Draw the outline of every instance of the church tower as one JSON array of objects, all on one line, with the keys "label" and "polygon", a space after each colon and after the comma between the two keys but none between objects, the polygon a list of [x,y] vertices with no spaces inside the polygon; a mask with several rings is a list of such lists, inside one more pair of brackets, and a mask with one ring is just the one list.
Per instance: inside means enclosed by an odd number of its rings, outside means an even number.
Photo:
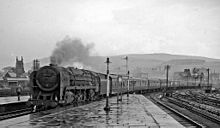
[{"label": "church tower", "polygon": [[15,69],[16,77],[21,77],[22,74],[25,73],[24,68],[23,62],[23,58],[21,55],[21,60],[18,60],[18,57],[16,57],[16,65]]}]

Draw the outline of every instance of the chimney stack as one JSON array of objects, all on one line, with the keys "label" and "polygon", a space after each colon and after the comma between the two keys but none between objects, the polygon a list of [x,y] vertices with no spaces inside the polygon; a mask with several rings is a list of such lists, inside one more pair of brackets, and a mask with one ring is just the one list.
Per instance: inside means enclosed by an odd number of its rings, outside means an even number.
[{"label": "chimney stack", "polygon": [[57,62],[56,57],[52,56],[50,58],[50,66],[57,66]]},{"label": "chimney stack", "polygon": [[36,60],[33,60],[33,71],[35,71],[39,70],[40,66],[40,63],[38,59],[34,59]]}]

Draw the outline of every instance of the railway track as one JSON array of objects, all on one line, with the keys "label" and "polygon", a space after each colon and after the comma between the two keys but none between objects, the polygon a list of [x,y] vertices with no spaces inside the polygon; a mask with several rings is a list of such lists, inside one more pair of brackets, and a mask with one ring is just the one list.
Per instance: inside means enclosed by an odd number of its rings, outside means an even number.
[{"label": "railway track", "polygon": [[[220,99],[216,97],[208,95],[206,95],[200,92],[189,91],[185,93],[185,97],[184,98],[192,99],[192,100],[202,103],[218,107],[220,107]],[[181,94],[177,94],[179,93],[175,94],[181,96]]]},{"label": "railway track", "polygon": [[206,127],[201,124],[195,121],[179,112],[171,107],[163,103],[163,102],[152,96],[150,96],[151,101],[152,101],[156,104],[167,113],[173,117],[175,119],[181,124],[185,127],[188,128],[194,128],[192,127],[199,128],[204,128]]},{"label": "railway track", "polygon": [[183,100],[175,98],[168,98],[168,101],[182,107],[184,107],[189,110],[206,118],[214,122],[219,123],[220,121],[220,116],[213,114],[208,111],[204,109],[199,108],[196,106],[192,104],[191,104],[185,100]]},{"label": "railway track", "polygon": [[219,108],[220,108],[220,99],[219,99],[215,97],[208,96],[201,93],[195,93],[191,92],[191,94],[194,98],[195,101],[205,104]]},{"label": "railway track", "polygon": [[85,105],[90,103],[93,102],[102,100],[102,98],[92,101],[83,101],[67,105],[61,107],[57,107],[52,109],[42,110],[44,109],[37,109],[34,111],[33,112],[33,108],[28,108],[12,111],[8,112],[0,113],[0,121],[8,119],[15,118],[17,117],[26,115],[39,112],[44,112],[52,110],[55,110],[61,108],[65,109],[67,107],[76,107]]},{"label": "railway track", "polygon": [[4,113],[0,113],[0,121],[3,120],[13,118],[24,115],[28,114],[33,113],[31,108],[25,108],[27,109],[22,109],[8,112]]},{"label": "railway track", "polygon": [[[217,105],[217,102],[215,102],[212,100],[206,100],[210,98],[204,97],[194,96],[197,94],[187,95],[183,96],[183,95],[176,94],[171,98],[175,98],[172,100],[176,100],[175,99],[179,102],[183,102],[182,103],[187,105],[185,106],[191,109],[195,109],[198,110],[196,109],[203,111],[203,113],[205,113],[211,116],[212,117],[218,118],[217,119],[219,122],[220,118],[220,109]],[[169,99],[171,99],[170,97]],[[219,100],[218,102],[220,102]]]}]

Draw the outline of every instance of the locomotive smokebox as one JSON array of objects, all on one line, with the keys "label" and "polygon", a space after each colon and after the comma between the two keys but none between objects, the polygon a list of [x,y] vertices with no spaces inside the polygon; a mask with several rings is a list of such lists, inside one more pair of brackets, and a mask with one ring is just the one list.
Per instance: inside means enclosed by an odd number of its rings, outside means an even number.
[{"label": "locomotive smokebox", "polygon": [[56,57],[52,56],[50,58],[50,66],[58,66],[57,60]]},{"label": "locomotive smokebox", "polygon": [[60,77],[59,74],[60,74],[59,70],[56,67],[52,66],[45,66],[41,68],[40,68],[37,73],[36,76],[36,82],[39,88],[44,91],[46,92],[50,92],[53,91],[59,86],[60,80],[59,81]]}]

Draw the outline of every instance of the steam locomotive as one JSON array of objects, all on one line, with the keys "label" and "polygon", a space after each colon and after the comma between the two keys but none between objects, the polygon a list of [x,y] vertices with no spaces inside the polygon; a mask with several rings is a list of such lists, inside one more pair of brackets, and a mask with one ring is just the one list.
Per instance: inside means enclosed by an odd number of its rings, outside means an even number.
[{"label": "steam locomotive", "polygon": [[[87,101],[91,101],[106,95],[107,85],[107,74],[99,73],[83,69],[79,69],[72,67],[68,67],[66,68],[50,64],[52,65],[42,67],[37,71],[33,71],[30,76],[31,98],[28,103],[28,106],[35,106],[47,108],[52,108],[58,105],[70,104],[75,102]],[[153,80],[136,78],[130,77],[128,82],[128,77],[124,75],[125,76],[114,74],[109,75],[110,91],[110,95],[113,95],[119,92],[124,93],[129,92],[130,93],[134,92],[151,91],[160,91],[165,89],[178,88],[183,88],[191,86],[194,87],[197,85],[189,84],[186,87],[186,82],[174,81],[169,81],[167,86],[166,80],[159,80],[157,79]]]}]

